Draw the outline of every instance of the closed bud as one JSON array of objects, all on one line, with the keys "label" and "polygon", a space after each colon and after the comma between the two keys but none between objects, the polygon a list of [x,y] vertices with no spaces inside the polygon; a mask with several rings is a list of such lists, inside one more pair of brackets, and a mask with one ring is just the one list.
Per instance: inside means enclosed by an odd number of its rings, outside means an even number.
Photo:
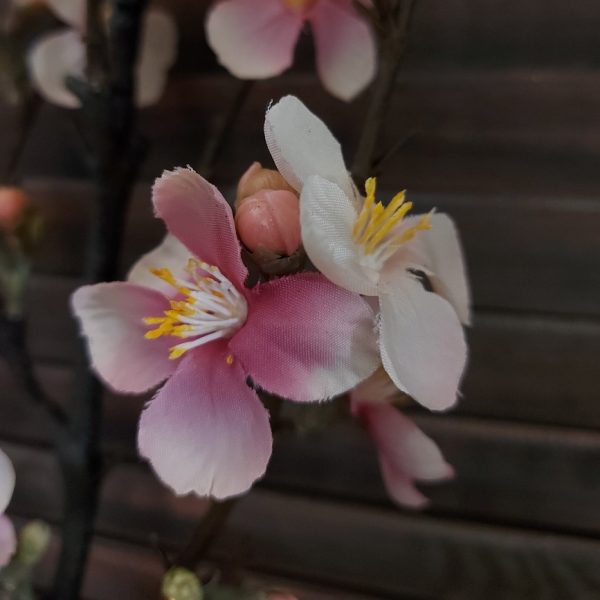
[{"label": "closed bud", "polygon": [[202,600],[204,597],[204,593],[198,577],[191,571],[182,567],[172,567],[164,576],[162,584],[162,594],[166,600]]},{"label": "closed bud", "polygon": [[21,530],[19,534],[18,544],[17,559],[22,563],[28,565],[33,565],[37,563],[47,550],[50,540],[51,534],[50,527],[45,523],[37,519],[26,524]]},{"label": "closed bud", "polygon": [[259,162],[254,162],[244,174],[238,184],[235,205],[238,209],[243,200],[253,195],[262,190],[284,190],[296,194],[295,190],[291,187],[279,172],[275,170],[263,168]]},{"label": "closed bud", "polygon": [[29,198],[25,192],[18,187],[8,186],[0,186],[0,229],[11,233],[19,224],[24,214],[30,203]]},{"label": "closed bud", "polygon": [[301,242],[299,208],[299,201],[295,193],[287,190],[278,190],[264,189],[244,199],[237,209],[235,220],[238,235],[246,247],[253,252],[261,250],[266,250],[274,254],[291,256],[300,246]]},{"label": "closed bud", "polygon": [[278,590],[274,590],[267,593],[266,596],[267,600],[299,600],[296,596],[288,592]]}]

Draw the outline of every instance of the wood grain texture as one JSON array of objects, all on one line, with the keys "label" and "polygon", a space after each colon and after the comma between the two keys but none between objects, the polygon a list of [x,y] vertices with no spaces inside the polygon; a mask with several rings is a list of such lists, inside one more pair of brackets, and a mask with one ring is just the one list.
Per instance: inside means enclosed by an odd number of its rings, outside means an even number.
[{"label": "wood grain texture", "polygon": [[[404,594],[418,598],[472,599],[484,596],[500,600],[522,600],[526,598],[562,599],[568,597],[593,600],[600,585],[600,542],[581,540],[567,536],[520,531],[514,529],[479,525],[387,510],[375,510],[350,504],[286,496],[271,492],[256,490],[241,501],[214,549],[212,559],[244,560],[250,569],[334,587],[339,584],[379,598],[397,598]],[[99,533],[146,544],[153,533],[169,545],[177,545],[189,533],[191,521],[201,515],[204,504],[196,498],[175,498],[145,470],[134,465],[116,468],[106,481],[98,524]],[[55,469],[53,459],[46,452],[12,444],[5,446],[21,474],[12,507],[20,515],[39,514],[52,521],[56,518],[59,499],[51,477]],[[144,573],[143,580],[148,586],[152,573]],[[117,549],[114,558],[123,557]]]}]

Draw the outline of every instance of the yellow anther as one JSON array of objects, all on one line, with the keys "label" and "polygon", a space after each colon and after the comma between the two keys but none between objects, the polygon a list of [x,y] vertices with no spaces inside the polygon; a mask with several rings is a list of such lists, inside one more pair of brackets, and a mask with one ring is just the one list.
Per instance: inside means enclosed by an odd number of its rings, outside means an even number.
[{"label": "yellow anther", "polygon": [[417,224],[394,237],[394,231],[412,208],[412,203],[405,201],[405,191],[396,194],[385,208],[381,202],[376,202],[375,198],[377,183],[375,178],[369,178],[365,184],[366,197],[362,209],[355,222],[353,229],[353,239],[356,244],[362,246],[366,255],[371,254],[384,246],[392,249],[413,238],[417,232],[431,228],[429,216],[422,217]]},{"label": "yellow anther", "polygon": [[143,317],[143,322],[148,325],[159,324],[164,322],[165,321],[164,317],[145,317],[144,319]]},{"label": "yellow anther", "polygon": [[226,362],[228,365],[232,365],[234,361],[234,359],[233,355],[229,354],[226,358]]},{"label": "yellow anther", "polygon": [[170,348],[169,359],[174,360],[180,358],[187,350],[186,348],[182,348],[177,346],[173,346],[175,347]]}]

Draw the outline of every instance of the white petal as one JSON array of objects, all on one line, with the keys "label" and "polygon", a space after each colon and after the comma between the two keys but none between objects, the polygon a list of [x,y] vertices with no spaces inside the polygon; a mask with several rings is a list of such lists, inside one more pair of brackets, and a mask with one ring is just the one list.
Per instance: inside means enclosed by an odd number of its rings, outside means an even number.
[{"label": "white petal", "polygon": [[149,11],[145,17],[137,69],[136,104],[141,107],[152,105],[160,99],[167,81],[168,71],[175,61],[177,52],[177,42],[178,38],[176,25],[174,19],[167,13],[161,10],[155,9]]},{"label": "white petal", "polygon": [[306,108],[304,104],[294,96],[286,96],[268,110],[266,115],[264,130],[268,148],[278,169],[289,184],[300,192],[306,180],[311,176],[318,175],[337,184],[356,206],[359,196],[345,165],[340,144],[321,120]]},{"label": "white petal", "polygon": [[354,8],[351,0],[344,2],[337,0],[320,0],[311,17],[315,40],[318,71],[325,88],[333,95],[343,100],[350,100],[363,90],[372,80],[376,71],[376,46],[373,33],[368,23]]},{"label": "white petal", "polygon": [[0,449],[0,514],[4,512],[9,503],[12,496],[15,484],[15,472],[11,461],[5,453]]},{"label": "white petal", "polygon": [[[410,244],[410,251],[414,256],[416,261],[433,274],[430,278],[434,291],[450,302],[455,309],[459,318],[463,324],[469,325],[471,321],[471,297],[465,262],[457,229],[451,218],[444,214],[434,213],[431,218],[432,226],[431,230],[419,233]],[[406,219],[408,224],[419,216]]]},{"label": "white petal", "polygon": [[400,272],[392,275],[386,282],[386,292],[380,295],[381,314],[380,329],[380,348],[384,367],[396,385],[424,406],[432,410],[443,410],[452,406],[456,401],[459,385],[467,358],[467,349],[462,328],[454,310],[448,302],[436,294],[426,291],[418,281],[409,275]]},{"label": "white petal", "polygon": [[61,19],[66,23],[81,31],[85,30],[86,18],[86,0],[44,0],[45,4]]},{"label": "white petal", "polygon": [[132,283],[156,290],[168,297],[176,295],[177,291],[169,284],[151,273],[151,269],[168,268],[176,278],[187,279],[185,268],[189,259],[192,255],[189,249],[171,234],[167,234],[161,244],[151,251],[141,257],[134,265],[128,275],[127,280]]},{"label": "white petal", "polygon": [[49,34],[43,37],[33,46],[28,58],[28,62],[33,85],[41,95],[49,102],[65,108],[80,108],[80,100],[68,90],[65,83],[67,76],[83,77],[85,64],[85,48],[79,33],[73,30],[68,30]]},{"label": "white petal", "polygon": [[377,295],[377,273],[367,271],[359,262],[359,248],[352,239],[352,231],[357,215],[351,202],[346,195],[336,184],[317,176],[308,179],[301,195],[300,207],[301,221],[301,230],[304,247],[312,263],[332,282],[347,290],[369,296]]}]

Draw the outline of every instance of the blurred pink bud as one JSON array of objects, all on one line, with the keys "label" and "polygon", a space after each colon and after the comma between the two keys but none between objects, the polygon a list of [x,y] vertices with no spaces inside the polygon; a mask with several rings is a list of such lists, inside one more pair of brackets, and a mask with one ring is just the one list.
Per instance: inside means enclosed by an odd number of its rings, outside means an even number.
[{"label": "blurred pink bud", "polygon": [[281,255],[291,255],[300,247],[301,243],[299,212],[299,203],[297,195],[287,190],[264,189],[250,196],[245,198],[236,211],[235,221],[239,237],[248,249],[253,252],[262,249]]},{"label": "blurred pink bud", "polygon": [[294,595],[288,592],[276,590],[274,591],[268,592],[266,596],[267,600],[298,600],[297,596]]},{"label": "blurred pink bud", "polygon": [[25,211],[29,204],[29,198],[25,192],[18,187],[8,186],[0,186],[0,229],[7,231],[12,231],[19,223]]},{"label": "blurred pink bud", "polygon": [[263,168],[259,162],[254,162],[242,176],[238,184],[236,198],[236,209],[244,199],[264,189],[275,190],[286,190],[295,194],[294,190],[277,170]]}]

